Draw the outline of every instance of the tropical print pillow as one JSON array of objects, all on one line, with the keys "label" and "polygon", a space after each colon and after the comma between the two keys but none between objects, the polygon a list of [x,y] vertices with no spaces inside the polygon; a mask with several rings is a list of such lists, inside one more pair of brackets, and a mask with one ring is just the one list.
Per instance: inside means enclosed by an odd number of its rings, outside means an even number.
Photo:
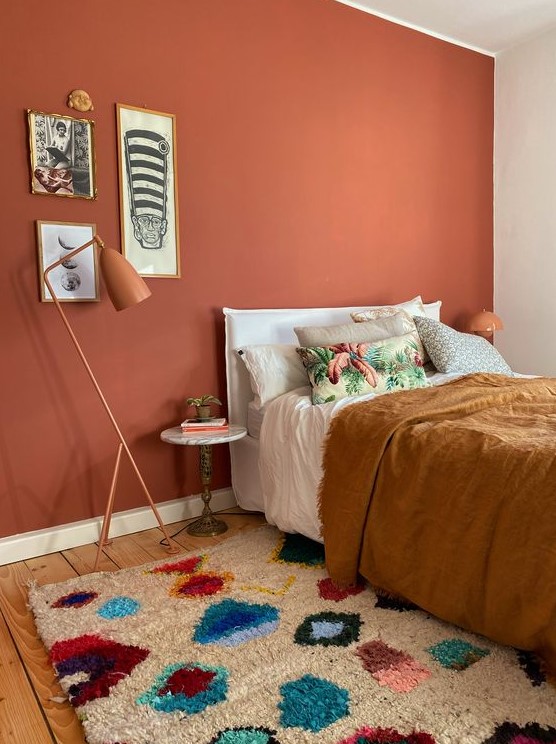
[{"label": "tropical print pillow", "polygon": [[[356,323],[374,324],[379,323],[384,323],[388,321],[397,323],[400,329],[392,335],[399,335],[409,333],[413,333],[421,357],[424,365],[431,360],[418,334],[416,325],[412,316],[406,310],[394,306],[390,307],[386,306],[367,310],[360,312],[351,313],[352,320]],[[425,314],[424,307],[421,302],[422,314]]]},{"label": "tropical print pillow", "polygon": [[317,347],[298,347],[297,351],[301,358],[306,369],[312,389],[312,404],[321,404],[342,398],[370,393],[381,394],[401,390],[428,386],[421,357],[413,336],[411,333],[372,343],[346,343]]}]

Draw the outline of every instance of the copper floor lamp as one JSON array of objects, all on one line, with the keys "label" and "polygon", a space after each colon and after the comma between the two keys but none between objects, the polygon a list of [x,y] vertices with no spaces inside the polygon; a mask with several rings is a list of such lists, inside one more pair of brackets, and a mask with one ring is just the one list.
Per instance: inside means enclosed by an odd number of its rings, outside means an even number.
[{"label": "copper floor lamp", "polygon": [[139,303],[151,295],[151,291],[130,263],[119,253],[112,249],[106,249],[100,237],[95,235],[91,240],[80,246],[49,266],[44,272],[43,277],[55,305],[94,387],[117,435],[119,442],[109,495],[103,520],[96,558],[93,570],[97,571],[103,547],[110,542],[108,537],[122,452],[126,454],[133,468],[168,545],[168,553],[177,553],[180,549],[177,545],[172,543],[163,522],[130,450],[87,360],[69,323],[48,277],[51,271],[92,245],[98,248],[100,268],[109,296],[116,310],[122,310]]}]

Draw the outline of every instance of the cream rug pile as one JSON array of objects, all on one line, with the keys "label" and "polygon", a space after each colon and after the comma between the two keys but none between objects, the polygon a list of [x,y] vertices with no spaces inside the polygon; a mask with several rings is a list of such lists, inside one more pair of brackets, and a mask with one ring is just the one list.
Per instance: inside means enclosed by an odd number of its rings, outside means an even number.
[{"label": "cream rug pile", "polygon": [[30,588],[30,602],[38,628],[62,685],[82,721],[89,744],[556,744],[556,688],[535,656],[496,644],[437,620],[414,607],[376,596],[367,585],[341,592],[332,585],[323,566],[323,547],[299,536],[285,535],[270,526],[238,535],[210,549],[116,573],[89,574],[63,583]]}]

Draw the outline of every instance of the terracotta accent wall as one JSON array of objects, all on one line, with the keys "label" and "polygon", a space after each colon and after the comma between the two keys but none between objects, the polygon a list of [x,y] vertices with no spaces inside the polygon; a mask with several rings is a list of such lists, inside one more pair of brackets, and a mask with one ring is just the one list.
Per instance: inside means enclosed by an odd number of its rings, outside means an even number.
[{"label": "terracotta accent wall", "polygon": [[[94,222],[106,243],[119,248],[119,226],[115,102],[176,113],[182,279],[147,279],[153,297],[135,308],[116,314],[103,289],[101,302],[65,306],[69,317],[157,502],[200,492],[196,449],[172,447],[159,441],[159,432],[185,416],[184,397],[209,392],[225,397],[222,306],[245,307],[344,305],[404,301],[421,292],[425,301],[444,300],[443,319],[456,325],[470,312],[492,304],[492,198],[493,60],[329,0],[183,0],[74,3],[60,11],[60,33],[55,33],[55,9],[37,0],[13,3],[2,32],[2,134],[0,316],[2,349],[0,443],[0,537],[88,518],[103,512],[116,446],[112,431],[53,306],[39,303],[35,220]],[[98,200],[88,201],[30,194],[26,109],[73,115],[64,103],[70,90],[87,89],[95,103]],[[116,510],[145,505],[142,494],[126,464],[117,496]],[[216,449],[215,488],[229,485],[229,460],[225,447]]]}]

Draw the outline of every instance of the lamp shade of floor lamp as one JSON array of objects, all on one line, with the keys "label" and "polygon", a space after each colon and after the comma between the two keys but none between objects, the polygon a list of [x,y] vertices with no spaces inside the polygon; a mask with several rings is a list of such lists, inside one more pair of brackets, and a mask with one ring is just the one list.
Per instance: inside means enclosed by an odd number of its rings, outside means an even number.
[{"label": "lamp shade of floor lamp", "polygon": [[492,337],[496,330],[503,330],[503,323],[499,316],[493,312],[483,309],[483,310],[472,315],[468,323],[468,328],[469,332],[488,338]]},{"label": "lamp shade of floor lamp", "polygon": [[108,537],[122,452],[127,456],[150,506],[157,520],[166,541],[168,552],[175,553],[181,549],[172,542],[126,441],[73,331],[49,280],[50,272],[94,244],[99,253],[100,270],[109,296],[116,310],[123,310],[141,302],[151,295],[150,290],[131,264],[119,252],[105,247],[99,236],[95,235],[91,240],[75,249],[48,267],[43,274],[44,281],[49,290],[55,305],[102,404],[116,433],[119,442],[110,489],[103,520],[96,558],[93,570],[97,571],[104,546],[110,543]]}]

